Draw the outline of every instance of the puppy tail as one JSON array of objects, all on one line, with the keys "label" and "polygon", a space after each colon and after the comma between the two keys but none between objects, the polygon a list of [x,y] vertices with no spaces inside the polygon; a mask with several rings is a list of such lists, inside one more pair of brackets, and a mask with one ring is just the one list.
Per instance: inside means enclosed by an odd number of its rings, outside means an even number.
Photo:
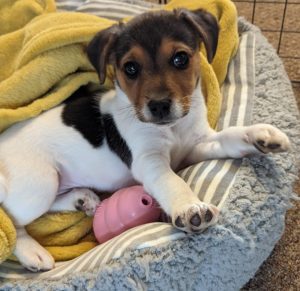
[{"label": "puppy tail", "polygon": [[6,179],[4,175],[3,176],[1,172],[0,173],[0,205],[5,199],[7,194]]}]

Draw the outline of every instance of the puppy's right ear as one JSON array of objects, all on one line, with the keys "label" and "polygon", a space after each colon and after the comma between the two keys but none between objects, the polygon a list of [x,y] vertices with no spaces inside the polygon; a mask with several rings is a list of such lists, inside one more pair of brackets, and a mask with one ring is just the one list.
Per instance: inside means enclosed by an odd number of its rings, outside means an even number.
[{"label": "puppy's right ear", "polygon": [[96,70],[99,76],[100,82],[102,84],[104,83],[106,76],[106,68],[108,63],[114,46],[122,28],[122,24],[117,24],[99,32],[96,35],[88,45],[86,50],[89,60]]},{"label": "puppy's right ear", "polygon": [[186,9],[176,9],[175,13],[178,17],[184,20],[190,27],[195,30],[202,41],[203,41],[206,49],[208,62],[211,63],[216,53],[218,42],[219,31],[219,27],[218,22],[215,16],[208,12],[204,10],[200,9],[193,11],[189,11]]}]

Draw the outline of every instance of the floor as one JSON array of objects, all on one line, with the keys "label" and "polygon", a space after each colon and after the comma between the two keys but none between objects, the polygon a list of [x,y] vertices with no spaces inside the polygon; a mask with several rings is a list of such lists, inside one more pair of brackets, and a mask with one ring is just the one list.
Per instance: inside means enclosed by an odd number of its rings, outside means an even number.
[{"label": "floor", "polygon": [[[259,27],[272,45],[276,48],[278,53],[286,67],[290,79],[295,81],[300,82],[300,22],[299,18],[300,14],[300,0],[287,0],[287,4],[285,8],[285,0],[233,0],[238,10],[239,15],[244,17],[249,21],[253,23]],[[282,36],[280,33],[282,27]]]},{"label": "floor", "polygon": [[[237,7],[239,15],[244,17],[261,28],[264,34],[277,51],[283,62],[287,72],[291,80],[299,109],[300,109],[300,0],[233,0]],[[254,278],[249,281],[247,285],[243,288],[243,291],[282,291],[300,291],[300,202],[295,203],[295,207],[289,210],[286,216],[286,228],[284,234],[275,247],[272,253],[257,272]],[[300,197],[300,181],[295,186],[295,191]],[[159,3],[164,3],[166,0],[147,0],[150,2]],[[280,42],[280,30],[283,29],[282,37]],[[255,13],[253,13],[253,8],[255,4]],[[285,2],[287,2],[286,11],[285,8]],[[285,19],[283,17],[285,12]]]},{"label": "floor", "polygon": [[[286,16],[282,25],[285,4],[285,0],[264,0],[257,0],[254,16],[253,13],[254,0],[244,1],[235,2],[238,9],[238,13],[261,28],[267,38],[277,51],[283,62],[287,72],[291,80],[298,106],[300,110],[300,22],[299,18],[300,14],[300,0],[288,0],[286,8]],[[300,290],[300,202],[296,202],[294,208],[288,211],[286,218],[286,228],[284,234],[275,247],[272,253],[257,272],[254,278],[250,280],[243,290],[259,290],[279,291],[283,290],[290,291],[295,290]],[[300,197],[300,181],[295,186],[295,191]],[[279,46],[280,31],[282,26],[283,28],[282,38]]]},{"label": "floor", "polygon": [[[264,34],[277,51],[283,62],[292,84],[299,109],[300,109],[300,0],[233,0],[238,10],[239,15],[244,17],[251,22],[260,27]],[[300,289],[300,202],[295,203],[295,207],[289,210],[286,216],[286,228],[284,234],[275,247],[272,253],[257,272],[254,278],[249,281],[247,285],[243,288],[243,291],[262,291],[266,290],[271,291],[296,291]],[[295,186],[295,191],[300,197],[300,181]],[[281,28],[283,32],[280,39],[280,34]],[[153,0],[147,0],[151,2],[160,2]],[[255,4],[255,13],[252,12]],[[287,4],[285,8],[285,1]]]},{"label": "floor", "polygon": [[[265,290],[272,291],[296,291],[300,290],[300,201],[294,203],[295,206],[287,212],[286,219],[286,226],[285,231],[282,237],[275,247],[271,255],[264,263],[257,272],[254,278],[248,282],[248,283],[243,289],[243,291],[261,291]],[[300,110],[300,83],[293,83],[293,87],[299,110]],[[294,188],[295,192],[300,196],[300,181],[299,179]],[[290,68],[286,67],[287,71]]]}]

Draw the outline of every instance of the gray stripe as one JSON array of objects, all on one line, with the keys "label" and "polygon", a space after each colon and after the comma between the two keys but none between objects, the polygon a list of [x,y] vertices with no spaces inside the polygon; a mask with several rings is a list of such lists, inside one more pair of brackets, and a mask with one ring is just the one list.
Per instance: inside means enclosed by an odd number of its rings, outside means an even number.
[{"label": "gray stripe", "polygon": [[[235,69],[234,62],[235,64],[235,59],[233,59],[230,64],[229,69],[227,76],[225,85],[228,88],[227,91],[225,86],[225,92],[226,94],[223,96],[224,100],[224,107],[222,108],[221,115],[221,121],[217,123],[219,124],[218,129],[218,130],[222,130],[225,126],[225,119],[227,119],[227,115],[232,113],[231,112],[232,108],[230,108],[228,107],[229,103],[228,105],[229,98],[230,99],[234,97],[230,97],[235,94],[235,89],[236,91],[235,84],[235,80],[234,76],[236,72],[235,73],[234,67]],[[226,123],[226,127],[228,126]]]},{"label": "gray stripe", "polygon": [[0,277],[8,278],[12,276],[13,275],[19,275],[23,277],[24,278],[32,278],[37,276],[37,274],[29,271],[23,268],[24,269],[18,269],[12,268],[8,266],[5,266],[5,262],[0,268],[0,272]]},{"label": "gray stripe", "polygon": [[237,123],[237,119],[239,114],[240,114],[239,110],[240,108],[239,107],[241,103],[241,93],[242,89],[240,65],[241,61],[241,50],[239,50],[239,51],[235,58],[234,63],[234,71],[236,72],[234,75],[234,82],[236,86],[236,87],[233,100],[233,105],[230,118],[229,126],[235,126]]},{"label": "gray stripe", "polygon": [[216,189],[215,193],[211,200],[211,203],[214,205],[218,205],[222,199],[225,193],[236,174],[242,162],[242,159],[235,159],[229,169],[229,170],[223,178],[222,180]]},{"label": "gray stripe", "polygon": [[[121,247],[124,242],[125,241],[130,238],[139,234],[142,232],[147,231],[151,229],[153,229],[158,226],[157,225],[149,224],[142,227],[136,232],[128,236],[127,237],[127,233],[124,233],[119,236],[117,240],[111,241],[111,243],[103,247],[105,248],[98,249],[97,255],[97,261],[96,265],[100,265],[107,254],[106,250],[110,253],[109,258],[111,258],[114,254],[115,250]],[[90,264],[95,261],[95,257],[86,262],[83,266],[83,269],[88,269]],[[145,241],[149,238],[147,237],[148,236],[144,237],[144,241]],[[114,251],[112,252],[110,248],[111,248],[111,246]]]},{"label": "gray stripe", "polygon": [[251,31],[249,34],[248,32],[248,43],[246,52],[247,62],[247,82],[249,86],[248,89],[248,100],[246,108],[246,113],[244,119],[244,125],[249,125],[251,124],[252,116],[253,105],[254,93],[255,84],[254,69],[255,65],[254,60],[254,49],[255,39],[254,35]]},{"label": "gray stripe", "polygon": [[[157,3],[154,3],[141,0],[121,0],[122,3],[127,3],[131,5],[132,6],[137,6],[150,7],[148,8],[154,7],[158,7],[160,8],[164,6],[165,5],[158,4],[158,0]],[[119,0],[110,0],[116,2]]]},{"label": "gray stripe", "polygon": [[61,10],[67,10],[72,11],[76,10],[76,8],[83,4],[84,4],[84,0],[75,0],[71,1],[67,0],[56,0],[56,7]]},{"label": "gray stripe", "polygon": [[61,10],[70,11],[74,11],[76,10],[78,6],[64,5],[56,5],[57,9]]},{"label": "gray stripe", "polygon": [[107,13],[109,16],[109,12],[113,12],[122,14],[126,16],[135,15],[141,13],[145,11],[144,9],[132,9],[129,7],[124,7],[116,5],[102,5],[100,4],[96,6],[98,7],[83,6],[78,8],[77,11],[80,12],[85,12],[97,13],[101,12],[102,13]]},{"label": "gray stripe", "polygon": [[92,2],[88,2],[82,5],[82,7],[86,7],[98,9],[98,7],[100,7],[104,9],[109,6],[112,7],[117,7],[121,9],[125,9],[133,11],[145,11],[150,9],[155,6],[154,5],[149,7],[150,6],[146,7],[143,5],[135,5],[129,4],[119,1],[100,1],[102,2],[94,1],[90,1]]},{"label": "gray stripe", "polygon": [[217,124],[216,130],[219,131],[224,128],[224,124],[225,114],[227,106],[227,103],[229,91],[230,86],[232,85],[230,81],[229,82],[229,77],[227,74],[227,76],[222,87],[221,93],[222,95],[221,113],[219,120]]},{"label": "gray stripe", "polygon": [[96,16],[108,19],[115,20],[119,21],[120,20],[124,19],[125,17],[137,15],[132,12],[131,11],[131,15],[129,12],[124,13],[120,12],[116,12],[110,11],[111,12],[101,11],[95,11],[94,9],[90,9],[86,8],[81,11],[82,10],[77,10],[77,12],[88,13],[92,14]]},{"label": "gray stripe", "polygon": [[183,176],[182,176],[179,174],[185,181],[189,181],[188,180],[195,167],[195,165],[191,166],[190,166],[187,171],[185,175]]},{"label": "gray stripe", "polygon": [[200,188],[198,193],[195,193],[199,196],[197,197],[204,196],[207,192],[207,190],[210,185],[216,176],[219,172],[222,167],[223,167],[226,160],[221,160],[217,162],[217,163],[211,170],[207,175]]},{"label": "gray stripe", "polygon": [[194,192],[195,188],[195,187],[199,178],[205,169],[207,168],[211,161],[205,161],[201,162],[202,165],[200,167],[197,171],[193,179],[189,185]]},{"label": "gray stripe", "polygon": [[50,278],[60,276],[60,273],[64,271],[65,269],[70,267],[71,266],[70,270],[68,270],[67,274],[71,272],[78,271],[82,270],[80,269],[78,269],[77,266],[83,263],[86,259],[86,257],[90,256],[92,252],[95,255],[100,251],[94,248],[88,252],[70,261],[65,262],[65,264],[47,272],[41,274],[41,277],[45,277]]},{"label": "gray stripe", "polygon": [[[110,251],[110,252],[106,259],[107,262],[112,259],[116,252],[120,249],[123,249],[122,251],[122,253],[127,249],[132,248],[133,248],[134,245],[141,244],[142,242],[146,242],[148,240],[152,240],[167,235],[177,232],[175,229],[170,232],[170,228],[166,229],[168,230],[165,229],[158,231],[154,234],[142,236],[141,237],[136,239],[129,245],[128,245],[126,249],[124,249],[123,242],[124,244],[124,240],[120,242],[121,241],[117,241],[117,242]],[[147,231],[152,229],[154,228],[153,225],[149,224],[149,229],[148,227]],[[156,226],[154,227],[165,225],[165,223],[161,223],[161,224]],[[127,237],[126,240],[128,239]]]},{"label": "gray stripe", "polygon": [[[109,250],[115,243],[120,241],[122,237],[122,235],[116,240],[110,240],[102,245],[98,246],[97,245],[97,250],[94,249],[90,252],[76,259],[72,262],[73,266],[72,267],[72,271],[76,270],[77,271],[84,271],[89,270],[89,267],[91,263],[95,261],[95,257],[99,257],[97,260],[97,264],[95,265],[99,265],[101,264],[103,259]],[[48,272],[47,277],[50,276],[56,276],[60,274],[63,270],[63,268],[58,268],[57,270],[53,270]],[[91,258],[87,260],[87,259],[90,255],[92,257]],[[86,263],[85,260],[86,260],[88,261]],[[130,238],[131,236],[127,237]],[[78,266],[83,265],[80,267]],[[65,266],[68,267],[68,265]]]},{"label": "gray stripe", "polygon": [[[86,258],[82,256],[82,260],[79,260],[73,265],[72,270],[81,271],[85,271],[89,270],[89,268],[90,264],[94,261],[96,256],[98,256],[101,252],[101,258],[106,254],[106,250],[111,249],[109,248],[113,245],[114,241],[110,240],[104,245],[100,247],[98,245],[97,248],[98,248],[94,255],[92,255],[90,259],[89,258],[87,262],[85,262]],[[101,262],[98,261],[98,266]],[[83,265],[80,267],[78,266]],[[87,254],[86,257],[88,256]]]}]

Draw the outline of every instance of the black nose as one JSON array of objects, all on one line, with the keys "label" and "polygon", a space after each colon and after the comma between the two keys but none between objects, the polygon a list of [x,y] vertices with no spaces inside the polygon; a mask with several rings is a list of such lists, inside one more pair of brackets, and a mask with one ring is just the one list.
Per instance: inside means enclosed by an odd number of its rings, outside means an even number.
[{"label": "black nose", "polygon": [[170,114],[171,103],[171,99],[162,99],[164,100],[157,101],[153,100],[149,101],[148,106],[150,111],[153,116],[157,118],[162,119],[166,117]]}]

